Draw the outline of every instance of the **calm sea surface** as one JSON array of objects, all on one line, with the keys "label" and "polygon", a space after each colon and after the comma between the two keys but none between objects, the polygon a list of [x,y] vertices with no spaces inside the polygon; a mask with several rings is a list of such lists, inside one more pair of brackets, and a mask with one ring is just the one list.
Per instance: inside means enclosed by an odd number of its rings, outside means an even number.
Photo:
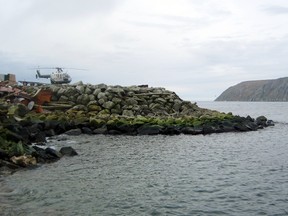
[{"label": "calm sea surface", "polygon": [[187,135],[169,136],[89,136],[69,137],[61,136],[57,139],[53,139],[48,143],[58,148],[65,146],[73,146],[78,152],[80,156],[70,158],[66,157],[55,163],[43,165],[36,169],[19,171],[12,175],[4,178],[0,178],[0,215],[49,215],[53,216],[94,215],[184,215],[288,215],[288,103],[204,102],[198,102],[198,106],[245,116],[257,117],[262,114],[276,122],[275,126],[254,132],[240,133],[231,133],[191,136]]}]

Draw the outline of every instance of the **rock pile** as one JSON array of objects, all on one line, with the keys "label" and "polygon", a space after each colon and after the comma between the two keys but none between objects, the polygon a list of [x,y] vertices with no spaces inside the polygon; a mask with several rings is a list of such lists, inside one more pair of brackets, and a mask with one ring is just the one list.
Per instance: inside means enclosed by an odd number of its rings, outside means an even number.
[{"label": "rock pile", "polygon": [[67,103],[73,105],[75,110],[82,110],[92,112],[95,114],[114,115],[119,115],[131,117],[134,117],[139,115],[148,117],[155,116],[170,116],[177,117],[185,115],[198,115],[200,110],[203,115],[203,109],[199,109],[197,105],[187,101],[184,101],[178,97],[175,93],[162,88],[150,88],[146,86],[133,86],[129,87],[115,86],[108,86],[104,84],[94,85],[89,85],[77,84],[79,85],[57,86],[48,86],[53,92],[52,101]]},{"label": "rock pile", "polygon": [[250,131],[273,125],[273,121],[269,121],[263,116],[256,118],[235,116],[231,113],[221,113],[217,111],[199,108],[196,103],[192,103],[188,101],[184,101],[173,92],[162,88],[153,88],[146,86],[133,86],[129,87],[115,86],[108,86],[104,84],[94,85],[84,85],[80,83],[74,85],[51,85],[39,87],[29,86],[24,86],[27,93],[33,94],[41,88],[50,92],[50,98],[52,93],[52,98],[49,102],[39,105],[35,100],[35,107],[31,110],[20,103],[14,104],[10,104],[0,101],[0,136],[0,167],[13,163],[16,167],[33,165],[40,162],[49,162],[58,160],[63,155],[77,155],[74,149],[67,148],[58,151],[48,148],[44,149],[36,146],[32,146],[32,143],[45,144],[46,138],[56,135],[64,133],[68,135],[97,134],[155,135],[160,134],[170,135],[185,134],[195,135],[228,132],[237,132]]}]

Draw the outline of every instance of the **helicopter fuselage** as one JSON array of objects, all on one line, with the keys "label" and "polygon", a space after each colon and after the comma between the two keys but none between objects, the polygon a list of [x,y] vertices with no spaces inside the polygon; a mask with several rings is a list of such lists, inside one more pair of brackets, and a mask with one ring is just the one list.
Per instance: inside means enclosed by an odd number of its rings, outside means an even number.
[{"label": "helicopter fuselage", "polygon": [[51,84],[67,84],[71,82],[72,80],[69,74],[68,73],[63,71],[62,68],[56,68],[55,67],[56,71],[51,73],[52,74],[46,74],[44,75],[40,73],[40,70],[37,70],[36,78],[45,78],[49,79],[50,77]]},{"label": "helicopter fuselage", "polygon": [[50,80],[52,84],[67,84],[71,82],[72,80],[69,74],[65,72],[60,72],[56,71],[58,72],[53,72],[51,75]]}]

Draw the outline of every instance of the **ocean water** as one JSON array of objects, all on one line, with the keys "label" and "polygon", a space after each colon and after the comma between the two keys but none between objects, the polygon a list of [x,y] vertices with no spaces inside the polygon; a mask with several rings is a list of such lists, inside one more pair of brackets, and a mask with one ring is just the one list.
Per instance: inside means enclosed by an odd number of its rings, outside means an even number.
[{"label": "ocean water", "polygon": [[76,137],[60,136],[49,141],[49,145],[59,148],[63,146],[73,146],[80,156],[70,157],[65,157],[55,163],[43,165],[35,169],[19,171],[10,176],[0,178],[0,215],[52,215],[65,215],[69,216],[80,215],[178,215],[288,215],[288,103],[236,102],[198,102],[198,106],[245,116],[257,117],[263,115],[277,122],[275,126],[256,131],[243,133],[229,133],[191,136],[187,135],[167,136],[109,136],[99,135],[93,136],[85,135]]}]

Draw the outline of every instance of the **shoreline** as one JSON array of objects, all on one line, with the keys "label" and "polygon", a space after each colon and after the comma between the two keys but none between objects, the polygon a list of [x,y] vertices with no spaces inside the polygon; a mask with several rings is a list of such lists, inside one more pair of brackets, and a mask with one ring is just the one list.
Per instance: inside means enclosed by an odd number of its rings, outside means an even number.
[{"label": "shoreline", "polygon": [[[76,135],[86,134],[95,135],[99,134],[120,135],[155,135],[159,134],[170,135],[188,134],[192,135],[231,132],[244,132],[253,131],[274,125],[273,121],[269,120],[264,116],[260,116],[254,119],[249,116],[245,117],[238,116],[231,113],[225,113],[198,107],[196,103],[184,101],[175,93],[162,88],[157,88],[145,86],[132,86],[128,87],[116,86],[108,86],[104,84],[94,85],[85,85],[80,83],[75,85],[21,86],[15,86],[20,89],[21,94],[10,94],[8,104],[6,95],[0,102],[1,109],[0,130],[1,137],[0,154],[0,168],[7,167],[14,170],[24,167],[29,167],[37,164],[55,162],[65,155],[72,156],[77,155],[76,151],[71,148],[56,150],[45,146],[46,138],[61,134]],[[37,147],[31,143],[44,146],[44,148]]]}]

